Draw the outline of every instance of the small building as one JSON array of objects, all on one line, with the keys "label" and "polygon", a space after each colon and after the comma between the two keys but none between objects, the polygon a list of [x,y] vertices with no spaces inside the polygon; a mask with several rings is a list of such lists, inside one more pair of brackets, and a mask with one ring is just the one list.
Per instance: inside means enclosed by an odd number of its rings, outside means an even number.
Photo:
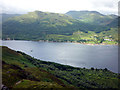
[{"label": "small building", "polygon": [[10,38],[6,38],[6,40],[10,40]]},{"label": "small building", "polygon": [[113,41],[110,39],[103,39],[106,41]]}]

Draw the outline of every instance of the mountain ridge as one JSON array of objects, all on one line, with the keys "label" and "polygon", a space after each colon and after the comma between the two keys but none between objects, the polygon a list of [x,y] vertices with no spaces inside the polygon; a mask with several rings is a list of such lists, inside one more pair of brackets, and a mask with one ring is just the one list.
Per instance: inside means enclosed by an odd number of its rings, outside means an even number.
[{"label": "mountain ridge", "polygon": [[109,15],[105,15],[100,13],[96,11],[70,11],[65,14],[72,17],[75,19],[77,19],[84,22],[89,23],[98,24],[102,25],[106,25],[113,21],[113,19],[117,18],[118,16],[113,14]]}]

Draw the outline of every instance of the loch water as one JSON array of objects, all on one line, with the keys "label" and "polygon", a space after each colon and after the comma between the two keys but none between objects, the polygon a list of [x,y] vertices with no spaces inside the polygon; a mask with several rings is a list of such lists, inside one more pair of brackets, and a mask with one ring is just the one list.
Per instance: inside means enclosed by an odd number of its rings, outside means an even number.
[{"label": "loch water", "polygon": [[83,68],[83,67],[87,68],[91,68],[92,67],[100,69],[101,67],[102,69],[106,68],[112,71],[117,73],[118,71],[118,46],[114,45],[87,45],[75,43],[56,42],[46,42],[30,41],[11,40],[7,41],[2,41],[2,45],[10,48],[17,51],[21,51],[35,58],[46,61],[54,62],[66,65],[70,65],[75,67],[79,67]]}]

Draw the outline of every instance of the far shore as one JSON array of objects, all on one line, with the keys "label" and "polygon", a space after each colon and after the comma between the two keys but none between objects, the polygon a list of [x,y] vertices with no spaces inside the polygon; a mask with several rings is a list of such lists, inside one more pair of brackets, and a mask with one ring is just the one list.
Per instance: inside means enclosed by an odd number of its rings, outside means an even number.
[{"label": "far shore", "polygon": [[[68,42],[55,41],[42,40],[21,40],[24,41],[31,41],[44,42],[54,42],[52,43],[56,42],[67,43],[74,43],[79,44],[90,45],[94,46],[95,45],[114,45],[118,46],[118,42],[117,44],[113,44],[103,43],[96,44],[90,43],[86,43],[74,42],[66,41]],[[5,41],[15,41],[13,40],[2,40]],[[15,40],[18,41],[20,40]]]}]

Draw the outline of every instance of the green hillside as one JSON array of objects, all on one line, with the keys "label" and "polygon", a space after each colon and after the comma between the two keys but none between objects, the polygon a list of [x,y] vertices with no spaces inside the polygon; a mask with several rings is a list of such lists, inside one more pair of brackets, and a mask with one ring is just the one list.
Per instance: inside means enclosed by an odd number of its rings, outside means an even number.
[{"label": "green hillside", "polygon": [[35,59],[24,53],[17,51],[15,51],[3,46],[2,49],[2,71],[2,84],[9,88],[10,89],[28,89],[37,90],[45,88],[54,88],[52,89],[59,88],[79,89],[84,90],[82,89],[97,88],[110,88],[108,89],[114,88],[118,88],[118,74],[112,72],[105,68],[106,69],[95,69],[93,68],[89,69],[72,67],[67,65],[63,65],[51,62],[48,62]]},{"label": "green hillside", "polygon": [[86,22],[84,23],[89,23],[101,25],[106,25],[110,23],[116,18],[118,17],[115,15],[104,15],[96,11],[70,11],[65,14],[81,21]]},{"label": "green hillside", "polygon": [[112,28],[108,31],[103,31],[99,33],[94,33],[96,32],[90,31],[86,32],[86,33],[79,30],[75,32],[71,35],[67,36],[65,35],[61,35],[51,34],[46,36],[43,40],[46,40],[56,42],[73,42],[77,43],[75,42],[86,44],[112,44],[112,45],[114,44],[118,44],[118,28]]},{"label": "green hillside", "polygon": [[14,39],[31,40],[39,40],[45,38],[46,35],[52,34],[67,35],[71,35],[75,32],[79,30],[84,32],[91,31],[97,32],[97,33],[102,31],[106,31],[110,29],[110,28],[106,26],[96,25],[92,25],[89,23],[87,23],[87,24],[78,20],[74,19],[73,18],[69,16],[64,14],[54,13],[45,12],[37,11],[33,11],[35,12],[30,12],[27,14],[23,14],[25,15],[18,16],[11,18],[10,18],[5,22],[3,24],[3,28],[2,26],[3,32],[3,39],[9,38]]}]

